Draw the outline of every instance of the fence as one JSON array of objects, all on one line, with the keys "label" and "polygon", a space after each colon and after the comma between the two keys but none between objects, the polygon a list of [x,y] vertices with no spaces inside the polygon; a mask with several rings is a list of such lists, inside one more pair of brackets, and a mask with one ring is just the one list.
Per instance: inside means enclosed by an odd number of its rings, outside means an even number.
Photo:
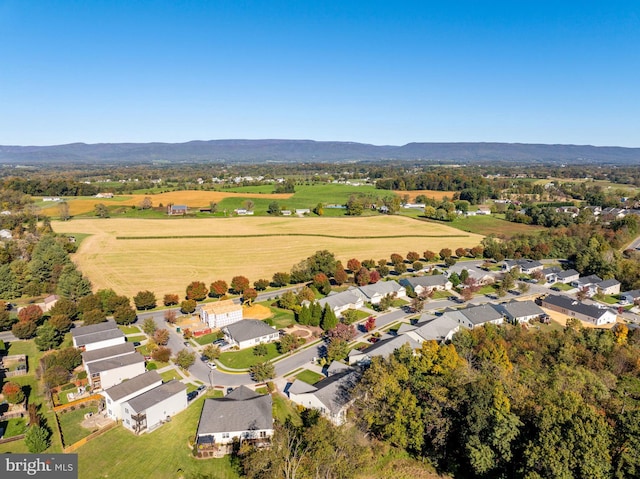
[{"label": "fence", "polygon": [[73,452],[84,445],[91,440],[103,434],[109,430],[117,426],[117,423],[114,422],[90,434],[86,437],[69,446],[64,448],[62,452],[67,453]]},{"label": "fence", "polygon": [[95,394],[84,398],[81,398],[63,405],[55,406],[53,409],[56,413],[64,410],[81,404],[86,402],[95,401],[99,401],[103,399],[103,395]]},{"label": "fence", "polygon": [[26,434],[21,434],[19,435],[18,435],[3,439],[0,439],[0,444],[8,443],[11,442],[19,440],[24,439],[25,435]]}]

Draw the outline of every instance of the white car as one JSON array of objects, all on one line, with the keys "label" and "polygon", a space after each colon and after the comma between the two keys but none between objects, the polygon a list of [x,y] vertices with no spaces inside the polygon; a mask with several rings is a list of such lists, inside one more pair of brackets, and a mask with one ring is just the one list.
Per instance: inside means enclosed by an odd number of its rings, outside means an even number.
[{"label": "white car", "polygon": [[216,369],[217,367],[217,365],[213,362],[207,362],[207,365],[212,369]]}]

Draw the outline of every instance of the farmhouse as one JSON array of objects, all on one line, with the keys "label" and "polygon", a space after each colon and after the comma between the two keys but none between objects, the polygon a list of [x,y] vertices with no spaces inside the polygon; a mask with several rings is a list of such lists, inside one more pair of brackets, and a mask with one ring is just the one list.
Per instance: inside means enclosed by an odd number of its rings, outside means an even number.
[{"label": "farmhouse", "polygon": [[404,287],[409,287],[419,296],[423,294],[428,294],[436,290],[449,290],[452,288],[452,284],[445,275],[434,275],[430,276],[424,276],[404,278],[399,281]]},{"label": "farmhouse", "polygon": [[549,295],[540,301],[543,308],[558,312],[570,317],[574,317],[582,321],[588,322],[598,326],[616,322],[616,313],[608,308],[602,308],[598,306],[585,304],[565,296],[555,295]]},{"label": "farmhouse", "polygon": [[224,453],[232,452],[227,446],[232,444],[235,438],[243,443],[247,441],[256,445],[263,445],[268,444],[274,432],[273,425],[272,400],[270,395],[260,395],[244,386],[240,386],[223,398],[210,398],[205,400],[202,410],[196,434],[196,442],[199,448],[208,448]]},{"label": "farmhouse", "polygon": [[244,319],[222,328],[226,339],[231,345],[236,345],[241,349],[243,349],[254,346],[257,344],[273,342],[279,340],[279,332],[274,328],[262,321],[258,320]]},{"label": "farmhouse", "polygon": [[125,380],[139,375],[145,373],[145,361],[143,356],[136,352],[133,353],[101,360],[89,363],[86,368],[89,381],[93,389],[106,389],[120,383]]},{"label": "farmhouse", "polygon": [[357,379],[357,374],[355,370],[351,369],[342,373],[338,373],[328,377],[312,385],[298,379],[293,382],[287,391],[291,401],[304,407],[317,410],[335,425],[340,425],[344,423],[346,419],[346,412],[349,406],[353,401],[350,394],[351,389],[355,386]]},{"label": "farmhouse", "polygon": [[358,287],[353,287],[348,290],[358,296],[364,301],[366,301],[374,305],[379,304],[382,299],[387,296],[391,296],[395,298],[406,298],[406,288],[402,286],[396,281],[380,281],[376,283]]},{"label": "farmhouse", "polygon": [[211,328],[221,328],[239,321],[243,320],[243,313],[242,306],[233,302],[233,300],[224,300],[211,303],[202,304],[199,308],[201,321],[206,324]]},{"label": "farmhouse", "polygon": [[156,371],[152,370],[144,373],[107,389],[100,393],[105,399],[105,408],[107,416],[114,420],[118,420],[122,418],[122,404],[130,399],[157,387],[162,384],[162,379]]},{"label": "farmhouse", "polygon": [[75,328],[71,330],[72,338],[74,347],[80,348],[84,351],[90,351],[124,343],[126,340],[123,332],[119,329],[114,321],[107,321],[101,323]]},{"label": "farmhouse", "polygon": [[188,212],[188,207],[185,205],[168,205],[167,214],[170,215],[180,215],[185,216]]},{"label": "farmhouse", "polygon": [[152,431],[161,425],[165,422],[169,421],[171,417],[183,410],[187,407],[186,385],[176,380],[171,380],[122,403],[122,425],[136,434]]},{"label": "farmhouse", "polygon": [[533,319],[539,318],[546,313],[533,301],[516,301],[514,300],[507,303],[503,303],[496,306],[497,310],[502,312],[509,322],[514,323],[520,323],[527,322]]}]

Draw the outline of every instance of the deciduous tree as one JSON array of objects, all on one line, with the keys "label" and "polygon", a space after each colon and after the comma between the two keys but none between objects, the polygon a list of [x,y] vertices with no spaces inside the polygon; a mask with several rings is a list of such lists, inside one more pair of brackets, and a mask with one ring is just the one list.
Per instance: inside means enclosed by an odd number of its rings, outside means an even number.
[{"label": "deciduous tree", "polygon": [[139,310],[145,310],[152,309],[156,307],[156,298],[154,293],[150,291],[146,290],[147,291],[141,291],[136,294],[133,299],[136,307]]},{"label": "deciduous tree", "polygon": [[19,321],[31,321],[35,323],[39,322],[43,315],[42,309],[39,306],[31,304],[21,309],[18,313],[18,317]]},{"label": "deciduous tree", "polygon": [[243,301],[246,305],[247,304],[251,305],[258,295],[257,291],[253,288],[248,287],[250,288],[245,288],[243,292]]},{"label": "deciduous tree", "polygon": [[209,297],[219,298],[227,294],[229,288],[227,283],[223,280],[218,280],[211,283],[209,290]]},{"label": "deciduous tree", "polygon": [[159,345],[163,346],[168,344],[170,338],[170,334],[168,330],[166,329],[158,329],[154,332],[153,337],[153,339],[156,344]]},{"label": "deciduous tree", "polygon": [[187,286],[186,292],[186,296],[187,300],[191,300],[200,301],[206,298],[208,290],[203,282],[198,281],[194,281]]},{"label": "deciduous tree", "polygon": [[133,323],[136,319],[136,313],[134,309],[129,305],[121,305],[114,311],[113,316],[116,323],[123,325],[127,325]]},{"label": "deciduous tree", "polygon": [[197,304],[195,300],[185,300],[181,302],[181,306],[180,309],[183,314],[190,314],[194,312],[196,308]]},{"label": "deciduous tree", "polygon": [[179,296],[176,294],[165,294],[163,299],[163,303],[165,306],[169,306],[176,305],[179,303]]},{"label": "deciduous tree", "polygon": [[7,401],[12,404],[17,404],[23,402],[25,398],[25,395],[23,391],[21,386],[17,383],[9,381],[4,384],[2,388],[2,393]]},{"label": "deciduous tree", "polygon": [[250,283],[249,279],[243,276],[236,276],[232,278],[231,285],[231,291],[235,294],[241,294],[249,287]]},{"label": "deciduous tree", "polygon": [[275,367],[271,362],[267,361],[258,363],[250,367],[249,371],[251,375],[253,380],[257,382],[263,382],[275,378]]},{"label": "deciduous tree", "polygon": [[162,362],[168,362],[171,356],[172,352],[170,348],[163,346],[159,346],[153,351],[151,355],[153,360],[157,361]]}]

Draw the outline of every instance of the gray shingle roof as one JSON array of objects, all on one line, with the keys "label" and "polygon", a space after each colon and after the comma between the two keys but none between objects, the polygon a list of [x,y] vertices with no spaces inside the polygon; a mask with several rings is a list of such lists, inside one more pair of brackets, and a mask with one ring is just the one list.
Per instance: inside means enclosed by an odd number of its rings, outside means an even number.
[{"label": "gray shingle roof", "polygon": [[152,370],[144,373],[105,390],[102,394],[107,394],[112,400],[117,401],[125,397],[135,393],[157,382],[161,382],[163,380],[156,371]]},{"label": "gray shingle roof", "polygon": [[71,329],[72,337],[77,338],[81,336],[95,333],[112,329],[118,329],[116,324],[114,320],[109,320],[104,322],[91,325],[83,326],[76,328]]},{"label": "gray shingle roof", "polygon": [[421,347],[420,343],[407,335],[401,335],[385,340],[380,341],[365,350],[364,354],[371,358],[377,356],[386,357],[407,343],[413,350]]},{"label": "gray shingle roof", "polygon": [[238,342],[249,340],[272,334],[278,331],[261,320],[256,320],[244,319],[226,326],[226,328],[232,338]]},{"label": "gray shingle roof", "polygon": [[90,363],[86,367],[90,375],[91,374],[95,374],[114,369],[138,363],[144,363],[144,357],[140,354],[138,352],[129,354]]},{"label": "gray shingle roof", "polygon": [[443,286],[449,281],[447,277],[443,275],[432,275],[430,276],[425,276],[404,278],[400,280],[401,284],[410,286],[414,289],[418,286],[425,288],[430,288],[436,286]]},{"label": "gray shingle roof", "polygon": [[557,274],[557,275],[559,279],[563,279],[571,277],[579,274],[576,270],[572,269],[567,270],[563,271],[562,271]]},{"label": "gray shingle roof", "polygon": [[581,285],[595,284],[599,284],[603,281],[601,278],[596,275],[591,275],[583,277],[582,277],[577,280],[577,283]]},{"label": "gray shingle roof", "polygon": [[608,308],[599,308],[598,306],[586,304],[565,296],[557,295],[549,295],[542,300],[543,306],[546,303],[585,315],[592,318],[599,318],[604,315],[608,311],[612,311]]},{"label": "gray shingle roof", "polygon": [[133,353],[136,350],[132,343],[128,342],[127,342],[113,346],[90,351],[86,351],[82,353],[82,357],[84,362],[86,363],[117,356]]},{"label": "gray shingle roof", "polygon": [[245,400],[255,398],[261,395],[247,387],[242,385],[236,388],[225,397],[229,399],[240,400]]},{"label": "gray shingle roof", "polygon": [[340,374],[335,374],[318,382],[313,386],[317,389],[313,394],[334,414],[339,412],[351,399],[351,392],[357,381],[357,373],[353,370]]},{"label": "gray shingle roof", "polygon": [[81,336],[75,337],[75,342],[78,347],[98,342],[105,341],[110,339],[121,338],[125,337],[124,333],[119,329],[110,329],[108,330],[100,331],[90,334],[85,334]]},{"label": "gray shingle roof", "polygon": [[227,397],[223,398],[212,398],[206,399],[201,414],[197,432],[197,436],[211,435],[215,433],[273,429],[272,398],[268,394],[244,400],[235,400]]},{"label": "gray shingle roof", "polygon": [[182,393],[185,397],[186,401],[186,385],[176,380],[172,380],[168,382],[130,399],[127,403],[133,410],[139,413],[158,403],[178,394]]},{"label": "gray shingle roof", "polygon": [[333,309],[356,303],[360,300],[361,301],[360,297],[354,293],[349,291],[345,291],[334,294],[331,294],[324,298],[318,300],[319,305],[324,308],[325,304],[329,304],[329,308]]},{"label": "gray shingle roof", "polygon": [[287,391],[291,394],[298,394],[311,393],[317,391],[317,388],[299,379],[295,379],[293,383],[289,387]]},{"label": "gray shingle roof", "polygon": [[614,279],[607,279],[609,280],[605,280],[598,284],[597,286],[601,288],[607,288],[613,286],[619,285],[621,284],[618,280]]},{"label": "gray shingle roof", "polygon": [[327,369],[327,375],[331,375],[343,372],[344,371],[352,369],[347,365],[339,361],[334,360],[329,366]]},{"label": "gray shingle roof", "polygon": [[442,341],[451,331],[460,326],[458,322],[454,319],[445,315],[443,315],[419,326],[414,332],[426,340]]},{"label": "gray shingle roof", "polygon": [[544,314],[544,312],[535,302],[531,301],[510,301],[512,302],[499,304],[498,307],[506,312],[508,316],[514,318],[518,318],[530,316],[538,316]]},{"label": "gray shingle roof", "polygon": [[458,311],[467,318],[473,325],[480,325],[495,320],[497,320],[503,317],[502,313],[496,310],[493,304],[485,304],[481,305],[470,306],[464,309]]},{"label": "gray shingle roof", "polygon": [[635,289],[637,290],[632,290],[622,293],[623,295],[630,296],[635,299],[640,297],[640,289]]},{"label": "gray shingle roof", "polygon": [[380,282],[359,287],[354,289],[355,295],[359,291],[368,298],[370,298],[376,294],[386,295],[389,294],[396,293],[402,290],[403,288],[398,282],[394,281],[378,281]]}]

